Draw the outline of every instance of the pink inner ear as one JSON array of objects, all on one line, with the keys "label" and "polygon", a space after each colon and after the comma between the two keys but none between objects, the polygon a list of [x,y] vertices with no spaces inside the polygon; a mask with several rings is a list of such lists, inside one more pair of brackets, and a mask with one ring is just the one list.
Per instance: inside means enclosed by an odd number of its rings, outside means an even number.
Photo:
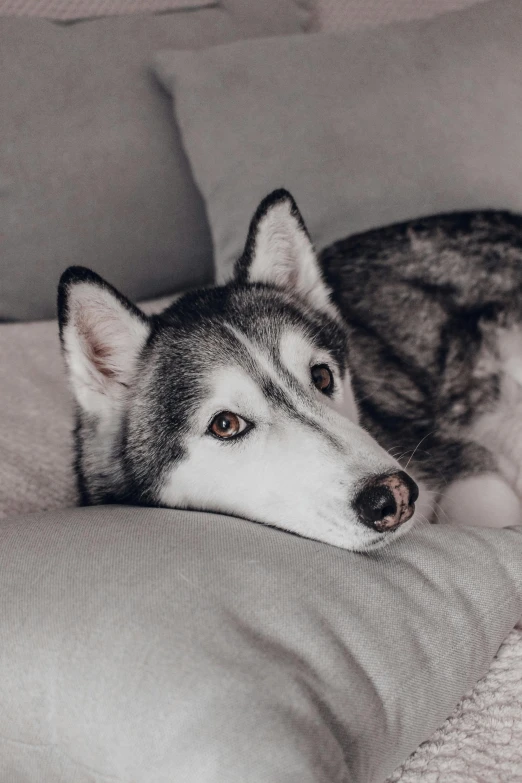
[{"label": "pink inner ear", "polygon": [[103,331],[110,331],[100,323],[95,323],[95,319],[81,311],[76,314],[75,323],[78,335],[82,344],[86,357],[96,371],[108,379],[112,380],[116,380],[119,373],[117,368],[114,363],[114,349],[109,342],[103,340]]},{"label": "pink inner ear", "polygon": [[117,374],[118,374],[116,369],[110,365],[110,361],[112,354],[110,347],[101,343],[94,343],[90,345],[91,353],[91,361],[99,372],[109,379],[116,379]]}]

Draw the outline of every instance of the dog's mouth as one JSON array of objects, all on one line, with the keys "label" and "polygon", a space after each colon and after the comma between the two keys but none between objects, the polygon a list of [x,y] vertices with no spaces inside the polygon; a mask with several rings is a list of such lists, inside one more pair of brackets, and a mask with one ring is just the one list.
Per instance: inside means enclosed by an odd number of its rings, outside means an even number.
[{"label": "dog's mouth", "polygon": [[401,537],[409,528],[409,526],[406,528],[401,525],[394,527],[394,528],[378,534],[365,544],[364,553],[371,553],[383,549],[389,544]]},{"label": "dog's mouth", "polygon": [[400,520],[386,527],[376,528],[375,533],[369,541],[365,545],[365,552],[371,552],[384,548],[387,544],[391,543],[406,534],[415,524],[414,516],[415,512],[415,504],[412,503],[400,511]]}]

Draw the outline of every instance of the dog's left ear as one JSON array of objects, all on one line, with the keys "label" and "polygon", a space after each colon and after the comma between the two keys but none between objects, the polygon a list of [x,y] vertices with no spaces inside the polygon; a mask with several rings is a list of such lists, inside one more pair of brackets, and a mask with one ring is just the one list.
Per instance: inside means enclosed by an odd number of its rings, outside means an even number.
[{"label": "dog's left ear", "polygon": [[260,283],[270,284],[288,290],[301,296],[317,309],[333,311],[328,288],[323,279],[317,257],[302,217],[291,194],[282,188],[268,195],[260,204],[251,222],[244,250],[236,265],[235,278],[239,284]]}]

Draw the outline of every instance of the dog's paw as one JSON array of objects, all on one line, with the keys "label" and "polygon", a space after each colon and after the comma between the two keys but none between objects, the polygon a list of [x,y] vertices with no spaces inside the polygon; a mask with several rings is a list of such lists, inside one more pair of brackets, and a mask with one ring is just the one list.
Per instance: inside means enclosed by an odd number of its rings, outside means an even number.
[{"label": "dog's paw", "polygon": [[439,500],[439,512],[436,519],[440,523],[446,523],[462,526],[468,525],[484,527],[504,527],[522,524],[522,509],[521,504],[516,494],[506,481],[498,473],[486,473],[458,480],[447,487]]}]

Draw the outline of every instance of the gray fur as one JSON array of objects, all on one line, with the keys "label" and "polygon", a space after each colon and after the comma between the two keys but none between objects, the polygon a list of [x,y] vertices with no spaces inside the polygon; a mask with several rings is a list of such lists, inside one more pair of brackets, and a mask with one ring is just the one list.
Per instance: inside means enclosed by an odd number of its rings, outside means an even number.
[{"label": "gray fur", "polygon": [[402,464],[408,463],[415,474],[436,489],[457,478],[497,469],[495,455],[467,438],[471,424],[485,412],[493,410],[498,400],[501,377],[495,336],[498,326],[509,327],[522,322],[522,217],[505,211],[481,211],[438,215],[374,230],[339,241],[322,252],[321,261],[334,298],[349,328],[349,360],[363,424],[385,448],[392,450]]}]

